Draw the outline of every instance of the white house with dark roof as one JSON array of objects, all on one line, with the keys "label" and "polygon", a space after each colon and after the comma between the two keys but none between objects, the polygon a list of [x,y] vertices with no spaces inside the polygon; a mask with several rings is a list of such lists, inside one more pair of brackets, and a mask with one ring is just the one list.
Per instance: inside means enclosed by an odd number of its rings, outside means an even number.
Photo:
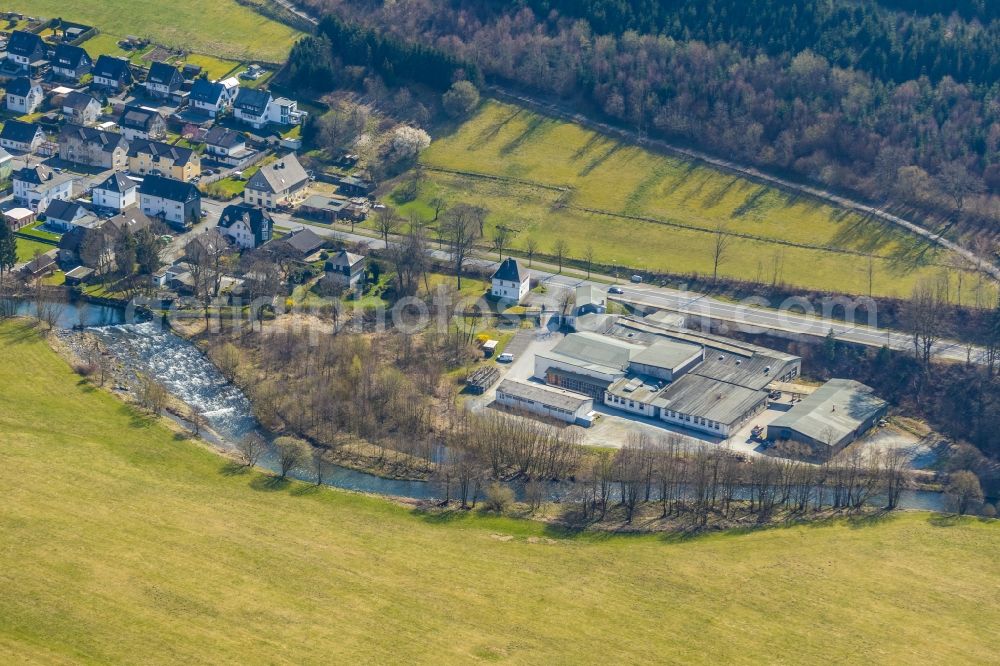
[{"label": "white house with dark roof", "polygon": [[157,98],[167,98],[182,87],[185,78],[175,66],[160,62],[152,62],[145,81],[143,85],[148,95]]},{"label": "white house with dark roof", "polygon": [[246,145],[246,136],[240,132],[216,125],[205,133],[203,140],[206,146],[205,153],[215,159],[225,162],[235,162],[249,154]]},{"label": "white house with dark roof", "polygon": [[123,110],[118,122],[123,134],[128,141],[134,141],[139,139],[148,140],[159,140],[165,138],[167,131],[166,122],[162,115],[155,109],[132,105],[126,105]]},{"label": "white house with dark roof", "polygon": [[31,80],[27,77],[18,77],[8,84],[6,91],[6,107],[13,112],[23,114],[31,114],[40,106],[44,98],[44,92],[39,82]]},{"label": "white house with dark roof", "polygon": [[146,215],[160,218],[176,228],[187,228],[201,220],[201,199],[199,191],[193,184],[178,180],[154,175],[149,175],[144,178],[138,190],[141,210]]},{"label": "white house with dark roof", "polygon": [[93,82],[95,86],[118,92],[123,90],[131,85],[134,80],[127,59],[106,55],[100,55],[92,70]]},{"label": "white house with dark roof", "polygon": [[36,150],[45,139],[45,135],[40,125],[16,120],[10,120],[5,123],[0,131],[0,146],[4,149],[30,153]]},{"label": "white house with dark roof", "polygon": [[90,95],[81,91],[75,90],[65,96],[62,103],[62,112],[69,122],[80,125],[93,125],[101,115],[102,108],[100,102]]},{"label": "white house with dark roof", "polygon": [[282,206],[293,205],[304,197],[309,181],[308,175],[293,153],[260,168],[248,181],[244,191],[244,202],[270,209]]},{"label": "white house with dark roof", "polygon": [[93,188],[92,193],[92,200],[94,205],[100,208],[114,210],[120,212],[138,204],[138,184],[120,172],[114,172],[104,181]]},{"label": "white house with dark roof", "polygon": [[199,78],[193,84],[188,96],[189,107],[203,112],[210,117],[214,118],[220,113],[224,111],[231,102],[223,83],[210,81],[204,78]]},{"label": "white house with dark roof", "polygon": [[99,220],[92,212],[76,201],[57,199],[50,202],[45,211],[46,226],[66,232],[77,226],[84,227],[94,227]]},{"label": "white house with dark roof", "polygon": [[240,88],[234,103],[234,115],[237,120],[257,129],[259,129],[268,123],[268,109],[272,100],[271,94],[267,91],[248,88]]},{"label": "white house with dark roof", "polygon": [[526,297],[530,290],[530,276],[527,270],[520,267],[517,261],[512,258],[506,258],[492,277],[491,295],[497,299],[519,302]]},{"label": "white house with dark roof", "polygon": [[57,199],[72,199],[73,176],[63,173],[57,173],[45,166],[40,165],[35,167],[26,167],[14,172],[12,177],[14,198],[23,205],[37,213],[45,210],[51,202]]},{"label": "white house with dark roof", "polygon": [[77,81],[86,74],[90,73],[93,67],[93,61],[89,55],[82,47],[69,44],[59,44],[55,49],[54,55],[51,61],[52,73],[63,79]]},{"label": "white house with dark roof", "polygon": [[18,70],[29,72],[33,69],[44,64],[48,54],[48,49],[41,37],[37,34],[21,30],[14,30],[10,36],[7,44],[6,59],[15,65]]},{"label": "white house with dark roof", "polygon": [[242,249],[253,249],[261,246],[271,240],[273,231],[273,221],[270,215],[266,210],[245,204],[234,204],[226,207],[220,216],[218,226],[223,233],[231,239],[234,244]]}]

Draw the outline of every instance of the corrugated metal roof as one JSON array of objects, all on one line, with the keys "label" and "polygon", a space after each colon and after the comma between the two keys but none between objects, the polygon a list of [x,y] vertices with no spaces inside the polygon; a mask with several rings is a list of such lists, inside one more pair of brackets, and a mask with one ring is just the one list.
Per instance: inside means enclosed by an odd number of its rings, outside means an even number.
[{"label": "corrugated metal roof", "polygon": [[554,388],[543,385],[521,382],[509,379],[505,379],[497,388],[497,393],[502,393],[526,400],[534,401],[544,405],[574,412],[585,405],[594,403],[592,398],[561,389]]},{"label": "corrugated metal roof", "polygon": [[874,389],[855,381],[844,379],[832,379],[772,422],[769,427],[796,431],[818,442],[825,442],[835,445],[887,407],[887,403],[874,395]]}]

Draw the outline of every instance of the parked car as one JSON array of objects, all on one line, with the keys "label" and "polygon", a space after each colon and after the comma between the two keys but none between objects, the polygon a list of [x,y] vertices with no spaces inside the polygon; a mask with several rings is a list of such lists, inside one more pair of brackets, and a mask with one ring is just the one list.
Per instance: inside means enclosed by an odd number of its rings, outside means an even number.
[{"label": "parked car", "polygon": [[642,283],[643,279],[641,275],[633,275],[631,278],[631,282],[636,283]]},{"label": "parked car", "polygon": [[621,288],[616,286],[613,286],[608,289],[608,293],[611,294],[620,295],[624,293],[622,289]]},{"label": "parked car", "polygon": [[514,358],[513,354],[505,352],[500,354],[497,358],[497,362],[509,363],[513,362]]}]

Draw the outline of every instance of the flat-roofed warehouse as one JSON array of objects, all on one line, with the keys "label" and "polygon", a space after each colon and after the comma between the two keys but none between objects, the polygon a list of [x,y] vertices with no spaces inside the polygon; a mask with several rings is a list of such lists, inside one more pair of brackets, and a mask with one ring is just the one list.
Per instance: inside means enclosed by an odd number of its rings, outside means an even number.
[{"label": "flat-roofed warehouse", "polygon": [[505,379],[498,387],[496,393],[496,402],[515,410],[524,411],[559,420],[572,424],[588,427],[592,424],[593,399],[587,396],[560,389],[537,384]]},{"label": "flat-roofed warehouse", "polygon": [[654,321],[621,317],[605,321],[595,330],[569,334],[550,351],[537,353],[535,361],[535,376],[550,384],[590,396],[608,407],[675,424],[717,437],[729,437],[750,418],[766,409],[769,383],[796,377],[802,360],[798,357],[729,339],[679,328]]},{"label": "flat-roofed warehouse", "polygon": [[855,381],[846,379],[832,379],[786,412],[770,423],[767,430],[767,439],[775,441],[786,440],[800,442],[810,447],[818,458],[830,458],[873,427],[887,411],[888,403],[874,395],[874,389]]}]

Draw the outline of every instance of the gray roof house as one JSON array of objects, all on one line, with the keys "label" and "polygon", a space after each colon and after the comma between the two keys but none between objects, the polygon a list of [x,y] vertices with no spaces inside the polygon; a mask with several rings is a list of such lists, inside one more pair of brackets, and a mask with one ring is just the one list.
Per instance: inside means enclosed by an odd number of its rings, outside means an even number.
[{"label": "gray roof house", "polygon": [[77,164],[119,170],[123,170],[126,165],[128,143],[123,135],[80,125],[68,124],[63,127],[59,136],[59,155],[61,159]]},{"label": "gray roof house", "polygon": [[166,122],[160,113],[154,109],[132,105],[127,105],[123,110],[118,122],[122,132],[128,140],[143,139],[163,139],[166,135]]},{"label": "gray roof house", "polygon": [[268,209],[291,205],[301,199],[309,182],[308,175],[293,153],[260,168],[249,180],[244,191],[244,199],[246,203],[257,205]]},{"label": "gray roof house", "polygon": [[89,125],[95,123],[100,116],[102,109],[100,102],[90,95],[80,91],[74,90],[66,95],[62,104],[62,110],[64,114],[70,122],[81,125]]}]

